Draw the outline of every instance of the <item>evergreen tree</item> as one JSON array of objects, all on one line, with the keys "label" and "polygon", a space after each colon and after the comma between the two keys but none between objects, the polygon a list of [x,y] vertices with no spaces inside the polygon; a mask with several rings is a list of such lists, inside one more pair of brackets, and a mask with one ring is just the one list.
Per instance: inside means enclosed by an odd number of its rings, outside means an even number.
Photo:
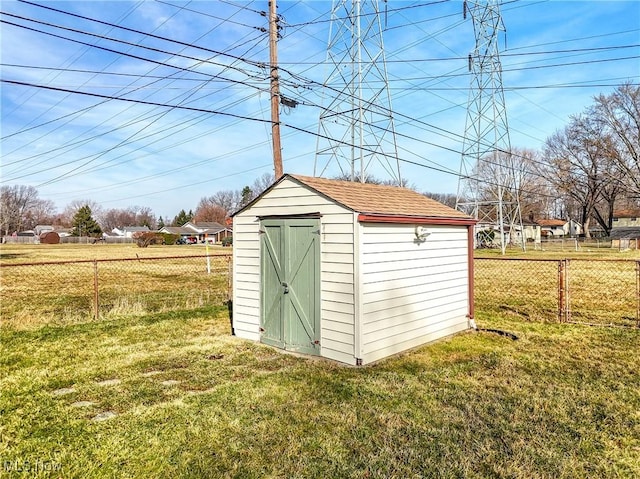
[{"label": "evergreen tree", "polygon": [[243,207],[247,205],[253,198],[254,197],[252,189],[248,186],[246,186],[242,189],[241,196],[241,205],[239,206]]},{"label": "evergreen tree", "polygon": [[74,216],[72,221],[73,231],[73,236],[96,236],[102,234],[102,229],[92,216],[91,208],[87,205],[85,205],[78,209]]},{"label": "evergreen tree", "polygon": [[190,211],[188,215],[183,208],[174,219],[171,226],[175,226],[180,227],[192,220],[193,216],[192,212]]},{"label": "evergreen tree", "polygon": [[165,224],[163,219],[161,215],[158,220],[158,221],[157,225],[158,229],[163,229],[161,228],[165,227]]}]

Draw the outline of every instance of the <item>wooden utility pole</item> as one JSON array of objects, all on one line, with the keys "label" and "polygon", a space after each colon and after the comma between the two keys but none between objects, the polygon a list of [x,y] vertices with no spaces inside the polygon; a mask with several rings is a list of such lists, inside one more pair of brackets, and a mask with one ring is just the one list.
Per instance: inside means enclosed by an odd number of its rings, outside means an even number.
[{"label": "wooden utility pole", "polygon": [[280,131],[279,106],[280,102],[279,81],[277,55],[278,25],[278,17],[276,9],[276,0],[269,0],[269,35],[270,57],[271,113],[273,154],[275,179],[280,178],[283,174]]}]

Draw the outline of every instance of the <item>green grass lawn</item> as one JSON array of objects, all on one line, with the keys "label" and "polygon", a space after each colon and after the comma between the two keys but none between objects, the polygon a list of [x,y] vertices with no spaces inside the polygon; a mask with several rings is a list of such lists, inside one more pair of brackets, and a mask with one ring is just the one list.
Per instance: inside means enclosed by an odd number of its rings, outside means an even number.
[{"label": "green grass lawn", "polygon": [[[516,341],[488,332],[462,334],[365,368],[350,368],[326,361],[285,355],[269,347],[231,337],[227,309],[207,308],[183,313],[163,313],[60,326],[46,325],[29,331],[0,327],[0,416],[0,477],[265,478],[404,478],[432,477],[491,478],[640,478],[640,376],[638,369],[640,330],[529,322],[496,316],[479,318],[479,325],[511,331],[520,338]],[[105,411],[117,414],[103,421],[94,419]]]}]

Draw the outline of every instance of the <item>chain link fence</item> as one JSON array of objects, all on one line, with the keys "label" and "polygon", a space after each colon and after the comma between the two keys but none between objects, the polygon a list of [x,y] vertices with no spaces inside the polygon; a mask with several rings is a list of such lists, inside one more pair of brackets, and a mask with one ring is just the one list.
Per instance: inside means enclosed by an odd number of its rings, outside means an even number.
[{"label": "chain link fence", "polygon": [[[195,309],[210,305],[222,305],[231,298],[231,254],[53,262],[0,265],[0,320],[5,324],[18,326],[31,324],[62,323],[165,311]],[[507,314],[533,321],[553,321],[640,327],[640,260],[527,259],[477,258],[475,262],[475,314]]]},{"label": "chain link fence", "polygon": [[544,321],[576,322],[592,324],[640,327],[640,260],[587,260],[575,259],[547,260],[475,258],[475,306],[477,315],[497,313],[505,313],[531,320]]},{"label": "chain link fence", "polygon": [[229,300],[231,292],[231,255],[214,255],[74,261],[0,265],[0,317],[5,324],[19,325],[83,321],[124,315],[199,308],[209,305],[220,305]]}]

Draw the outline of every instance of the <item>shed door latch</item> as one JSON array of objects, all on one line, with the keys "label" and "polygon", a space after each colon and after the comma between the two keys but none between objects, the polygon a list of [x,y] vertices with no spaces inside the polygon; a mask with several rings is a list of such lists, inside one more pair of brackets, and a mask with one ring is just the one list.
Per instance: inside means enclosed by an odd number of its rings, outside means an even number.
[{"label": "shed door latch", "polygon": [[284,289],[283,292],[284,294],[288,294],[289,292],[289,287],[287,283],[285,282],[283,282],[281,283]]}]

